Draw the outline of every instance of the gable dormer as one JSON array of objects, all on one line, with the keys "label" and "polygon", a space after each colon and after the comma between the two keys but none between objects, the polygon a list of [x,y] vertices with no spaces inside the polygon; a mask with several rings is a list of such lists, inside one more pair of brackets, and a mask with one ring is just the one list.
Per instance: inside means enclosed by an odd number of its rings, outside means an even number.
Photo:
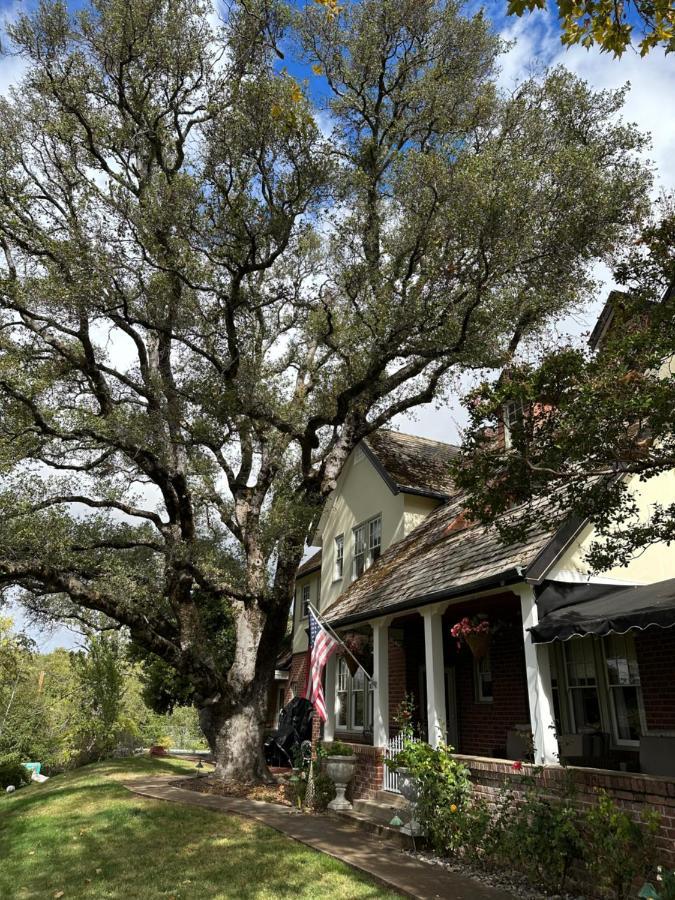
[{"label": "gable dormer", "polygon": [[450,475],[450,462],[459,450],[454,445],[384,429],[372,434],[358,445],[350,455],[339,478],[336,489],[327,501],[312,543],[322,549],[321,580],[321,608],[326,608],[355,580],[361,576],[388,547],[405,536],[433,510],[452,495],[453,487]]}]

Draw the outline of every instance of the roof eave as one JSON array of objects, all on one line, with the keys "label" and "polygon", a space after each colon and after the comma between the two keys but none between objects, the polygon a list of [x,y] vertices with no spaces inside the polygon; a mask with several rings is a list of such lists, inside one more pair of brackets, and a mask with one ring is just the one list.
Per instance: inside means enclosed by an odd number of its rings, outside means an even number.
[{"label": "roof eave", "polygon": [[330,622],[331,626],[335,628],[375,619],[396,614],[449,599],[457,599],[469,594],[495,587],[503,587],[524,581],[524,571],[522,566],[513,566],[500,573],[457,587],[434,592],[406,600],[377,611],[355,613]]}]

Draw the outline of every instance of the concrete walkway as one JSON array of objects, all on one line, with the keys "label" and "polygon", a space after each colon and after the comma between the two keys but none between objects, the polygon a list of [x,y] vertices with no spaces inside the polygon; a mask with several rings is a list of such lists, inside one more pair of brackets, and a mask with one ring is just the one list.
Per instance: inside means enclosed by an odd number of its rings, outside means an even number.
[{"label": "concrete walkway", "polygon": [[165,800],[251,818],[279,832],[312,848],[330,855],[359,870],[388,888],[418,900],[513,900],[513,895],[487,886],[467,877],[415,860],[394,847],[350,824],[325,816],[315,816],[301,813],[293,808],[265,802],[240,798],[209,795],[178,787],[177,783],[186,779],[172,777],[154,777],[125,781],[124,786],[136,794],[154,799]]}]

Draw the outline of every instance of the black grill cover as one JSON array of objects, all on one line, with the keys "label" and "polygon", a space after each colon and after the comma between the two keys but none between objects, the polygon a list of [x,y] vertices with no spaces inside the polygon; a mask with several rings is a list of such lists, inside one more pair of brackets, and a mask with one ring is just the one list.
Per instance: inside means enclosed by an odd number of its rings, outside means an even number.
[{"label": "black grill cover", "polygon": [[675,627],[675,578],[649,585],[621,587],[595,584],[569,584],[558,582],[544,582],[537,592],[537,604],[541,620],[531,631],[534,643],[546,643],[555,640],[566,640],[574,636],[620,634],[632,629],[644,629],[650,626]]}]

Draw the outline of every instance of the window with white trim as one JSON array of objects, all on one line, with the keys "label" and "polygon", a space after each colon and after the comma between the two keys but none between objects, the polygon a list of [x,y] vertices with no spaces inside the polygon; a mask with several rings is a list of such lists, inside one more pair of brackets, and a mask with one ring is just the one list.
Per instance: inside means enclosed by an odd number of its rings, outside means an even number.
[{"label": "window with white trim", "polygon": [[600,701],[593,639],[589,637],[569,640],[563,645],[568,703],[572,722],[572,731],[577,734],[602,731],[602,715]]},{"label": "window with white trim", "polygon": [[504,404],[502,409],[504,433],[504,443],[505,449],[509,449],[513,444],[512,435],[514,426],[519,422],[521,415],[521,405],[516,401],[509,401]]},{"label": "window with white trim", "polygon": [[476,701],[480,703],[493,703],[493,680],[490,656],[487,654],[480,659],[474,659],[474,673]]},{"label": "window with white trim", "polygon": [[381,554],[381,534],[382,528],[381,515],[357,526],[353,530],[353,555],[352,576],[355,580],[366,571]]},{"label": "window with white trim", "polygon": [[342,534],[335,537],[335,549],[334,580],[339,580],[343,578],[344,560],[344,535]]},{"label": "window with white trim", "polygon": [[303,618],[307,618],[309,609],[310,597],[310,585],[308,584],[302,586],[302,597],[301,612]]},{"label": "window with white trim", "polygon": [[638,666],[634,642],[632,635],[609,635],[603,641],[614,735],[617,743],[638,743],[643,729],[644,716]]},{"label": "window with white trim", "polygon": [[365,676],[363,671],[360,667],[354,676],[351,675],[343,656],[338,661],[336,676],[336,695],[335,714],[336,730],[349,731],[363,731],[372,727],[373,715],[373,695],[372,684]]}]

